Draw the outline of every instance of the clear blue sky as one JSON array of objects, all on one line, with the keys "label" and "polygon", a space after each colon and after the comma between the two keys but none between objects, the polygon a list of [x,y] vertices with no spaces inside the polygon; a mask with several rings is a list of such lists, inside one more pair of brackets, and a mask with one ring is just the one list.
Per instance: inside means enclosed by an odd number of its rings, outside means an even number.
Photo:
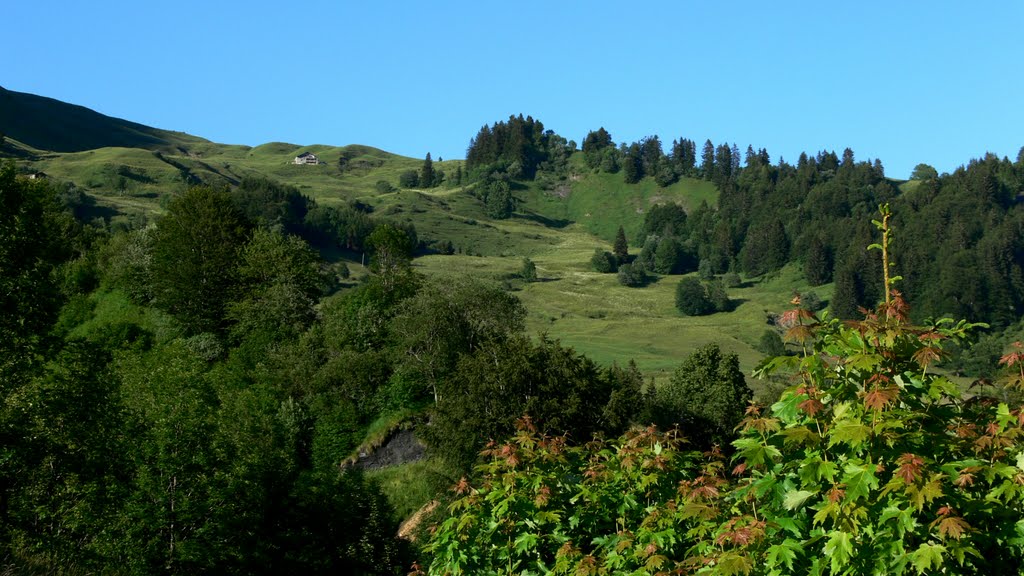
[{"label": "clear blue sky", "polygon": [[11,1],[3,9],[5,55],[0,61],[0,86],[89,106],[106,114],[228,143],[366,144],[413,157],[463,158],[469,140],[481,126],[521,112],[535,117],[563,136],[581,142],[587,131],[604,125],[618,143],[657,133],[666,144],[679,137],[767,148],[775,162],[780,155],[793,163],[801,151],[854,149],[857,159],[881,158],[890,176],[905,178],[919,161],[947,172],[988,151],[1015,158],[1024,140],[1024,2],[741,2],[469,1],[147,2]]}]

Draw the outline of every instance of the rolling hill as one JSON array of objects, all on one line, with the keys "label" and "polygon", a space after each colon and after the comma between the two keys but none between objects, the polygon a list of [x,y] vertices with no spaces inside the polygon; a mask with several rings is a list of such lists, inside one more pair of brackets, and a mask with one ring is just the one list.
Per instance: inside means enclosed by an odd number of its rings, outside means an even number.
[{"label": "rolling hill", "polygon": [[[418,190],[397,187],[400,173],[420,168],[422,161],[366,146],[301,145],[274,141],[254,147],[218,144],[196,136],[162,130],[103,115],[85,108],[43,97],[3,90],[0,94],[0,129],[9,139],[0,154],[14,158],[21,172],[45,172],[52,180],[70,182],[95,200],[99,215],[134,226],[161,213],[168,199],[194,184],[233,185],[251,174],[290,184],[319,203],[332,204],[358,200],[373,207],[376,215],[402,222],[412,222],[426,245],[445,240],[454,244],[455,256],[430,255],[415,259],[416,268],[427,275],[468,274],[511,285],[529,310],[528,329],[533,334],[545,332],[603,363],[636,361],[645,375],[663,380],[687,353],[711,341],[739,354],[744,369],[749,371],[762,356],[754,348],[765,327],[766,312],[783,308],[794,290],[806,289],[802,275],[793,268],[734,290],[735,311],[698,318],[680,318],[673,305],[677,276],[663,276],[644,289],[622,287],[613,275],[594,273],[588,262],[595,248],[610,249],[618,225],[625,229],[635,252],[645,212],[654,204],[673,201],[691,210],[704,202],[715,204],[718,190],[708,181],[685,178],[663,189],[648,178],[635,185],[624,185],[621,174],[598,173],[588,169],[580,152],[570,159],[567,184],[550,191],[533,182],[515,186],[518,208],[510,220],[491,220],[469,187],[455,186]],[[525,285],[511,281],[525,256],[535,261],[541,281]],[[292,159],[303,152],[314,152],[322,162],[317,165],[293,165]],[[451,175],[463,161],[434,162],[434,167]],[[827,299],[830,285],[817,289]],[[382,191],[380,180],[392,185]]]}]

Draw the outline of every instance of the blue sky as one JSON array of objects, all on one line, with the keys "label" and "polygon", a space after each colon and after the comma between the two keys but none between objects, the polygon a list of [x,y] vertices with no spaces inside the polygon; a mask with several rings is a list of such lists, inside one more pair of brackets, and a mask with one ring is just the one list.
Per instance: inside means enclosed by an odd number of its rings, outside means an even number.
[{"label": "blue sky", "polygon": [[539,1],[329,2],[92,2],[40,0],[5,5],[3,33],[6,56],[0,60],[0,86],[89,106],[106,114],[227,143],[367,144],[412,157],[463,158],[469,140],[481,126],[520,113],[532,115],[563,136],[581,142],[587,131],[604,126],[618,143],[657,133],[666,144],[679,137],[767,148],[773,159],[795,160],[801,151],[854,149],[857,159],[880,158],[891,177],[906,177],[919,161],[947,172],[988,151],[1015,158],[1024,140],[1024,2],[1012,0],[971,4],[960,2],[603,2]]}]

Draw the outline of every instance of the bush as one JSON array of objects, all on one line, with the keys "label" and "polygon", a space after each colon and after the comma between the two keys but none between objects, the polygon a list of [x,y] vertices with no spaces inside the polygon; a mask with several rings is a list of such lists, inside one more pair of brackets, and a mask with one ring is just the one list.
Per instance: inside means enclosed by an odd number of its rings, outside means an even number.
[{"label": "bush", "polygon": [[375,185],[375,188],[378,193],[384,194],[389,193],[394,191],[395,189],[390,183],[384,180],[378,180]]},{"label": "bush", "polygon": [[521,278],[527,282],[534,282],[538,280],[536,266],[529,258],[523,258],[522,267],[519,274]]},{"label": "bush", "polygon": [[406,170],[401,173],[399,177],[399,185],[403,188],[416,188],[419,184],[419,176],[416,170]]},{"label": "bush", "polygon": [[599,248],[597,248],[591,260],[591,265],[596,272],[603,273],[613,273],[618,271],[617,261],[611,253],[607,251],[603,251]]},{"label": "bush", "polygon": [[676,307],[683,315],[692,316],[697,316],[709,314],[713,311],[713,307],[708,299],[704,288],[698,279],[690,277],[682,279],[677,286],[675,300]]},{"label": "bush", "polygon": [[764,331],[755,348],[764,355],[773,357],[785,355],[785,346],[780,335],[774,330],[769,330]]},{"label": "bush", "polygon": [[645,268],[642,263],[638,262],[633,264],[624,264],[619,267],[618,272],[618,280],[621,285],[632,287],[640,287],[646,285],[649,279]]}]

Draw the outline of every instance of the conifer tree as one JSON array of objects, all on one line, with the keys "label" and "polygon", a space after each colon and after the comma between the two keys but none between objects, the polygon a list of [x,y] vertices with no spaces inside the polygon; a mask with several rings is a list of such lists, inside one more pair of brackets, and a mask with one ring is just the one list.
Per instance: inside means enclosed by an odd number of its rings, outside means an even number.
[{"label": "conifer tree", "polygon": [[430,153],[428,152],[421,169],[419,177],[419,182],[422,187],[432,187],[434,182],[434,170]]},{"label": "conifer tree", "polygon": [[710,140],[706,140],[702,153],[702,165],[701,167],[704,180],[714,180],[716,175],[715,164],[715,148]]},{"label": "conifer tree", "polygon": [[627,263],[629,258],[628,250],[628,246],[623,227],[620,225],[618,229],[613,249],[615,256],[619,263]]}]

